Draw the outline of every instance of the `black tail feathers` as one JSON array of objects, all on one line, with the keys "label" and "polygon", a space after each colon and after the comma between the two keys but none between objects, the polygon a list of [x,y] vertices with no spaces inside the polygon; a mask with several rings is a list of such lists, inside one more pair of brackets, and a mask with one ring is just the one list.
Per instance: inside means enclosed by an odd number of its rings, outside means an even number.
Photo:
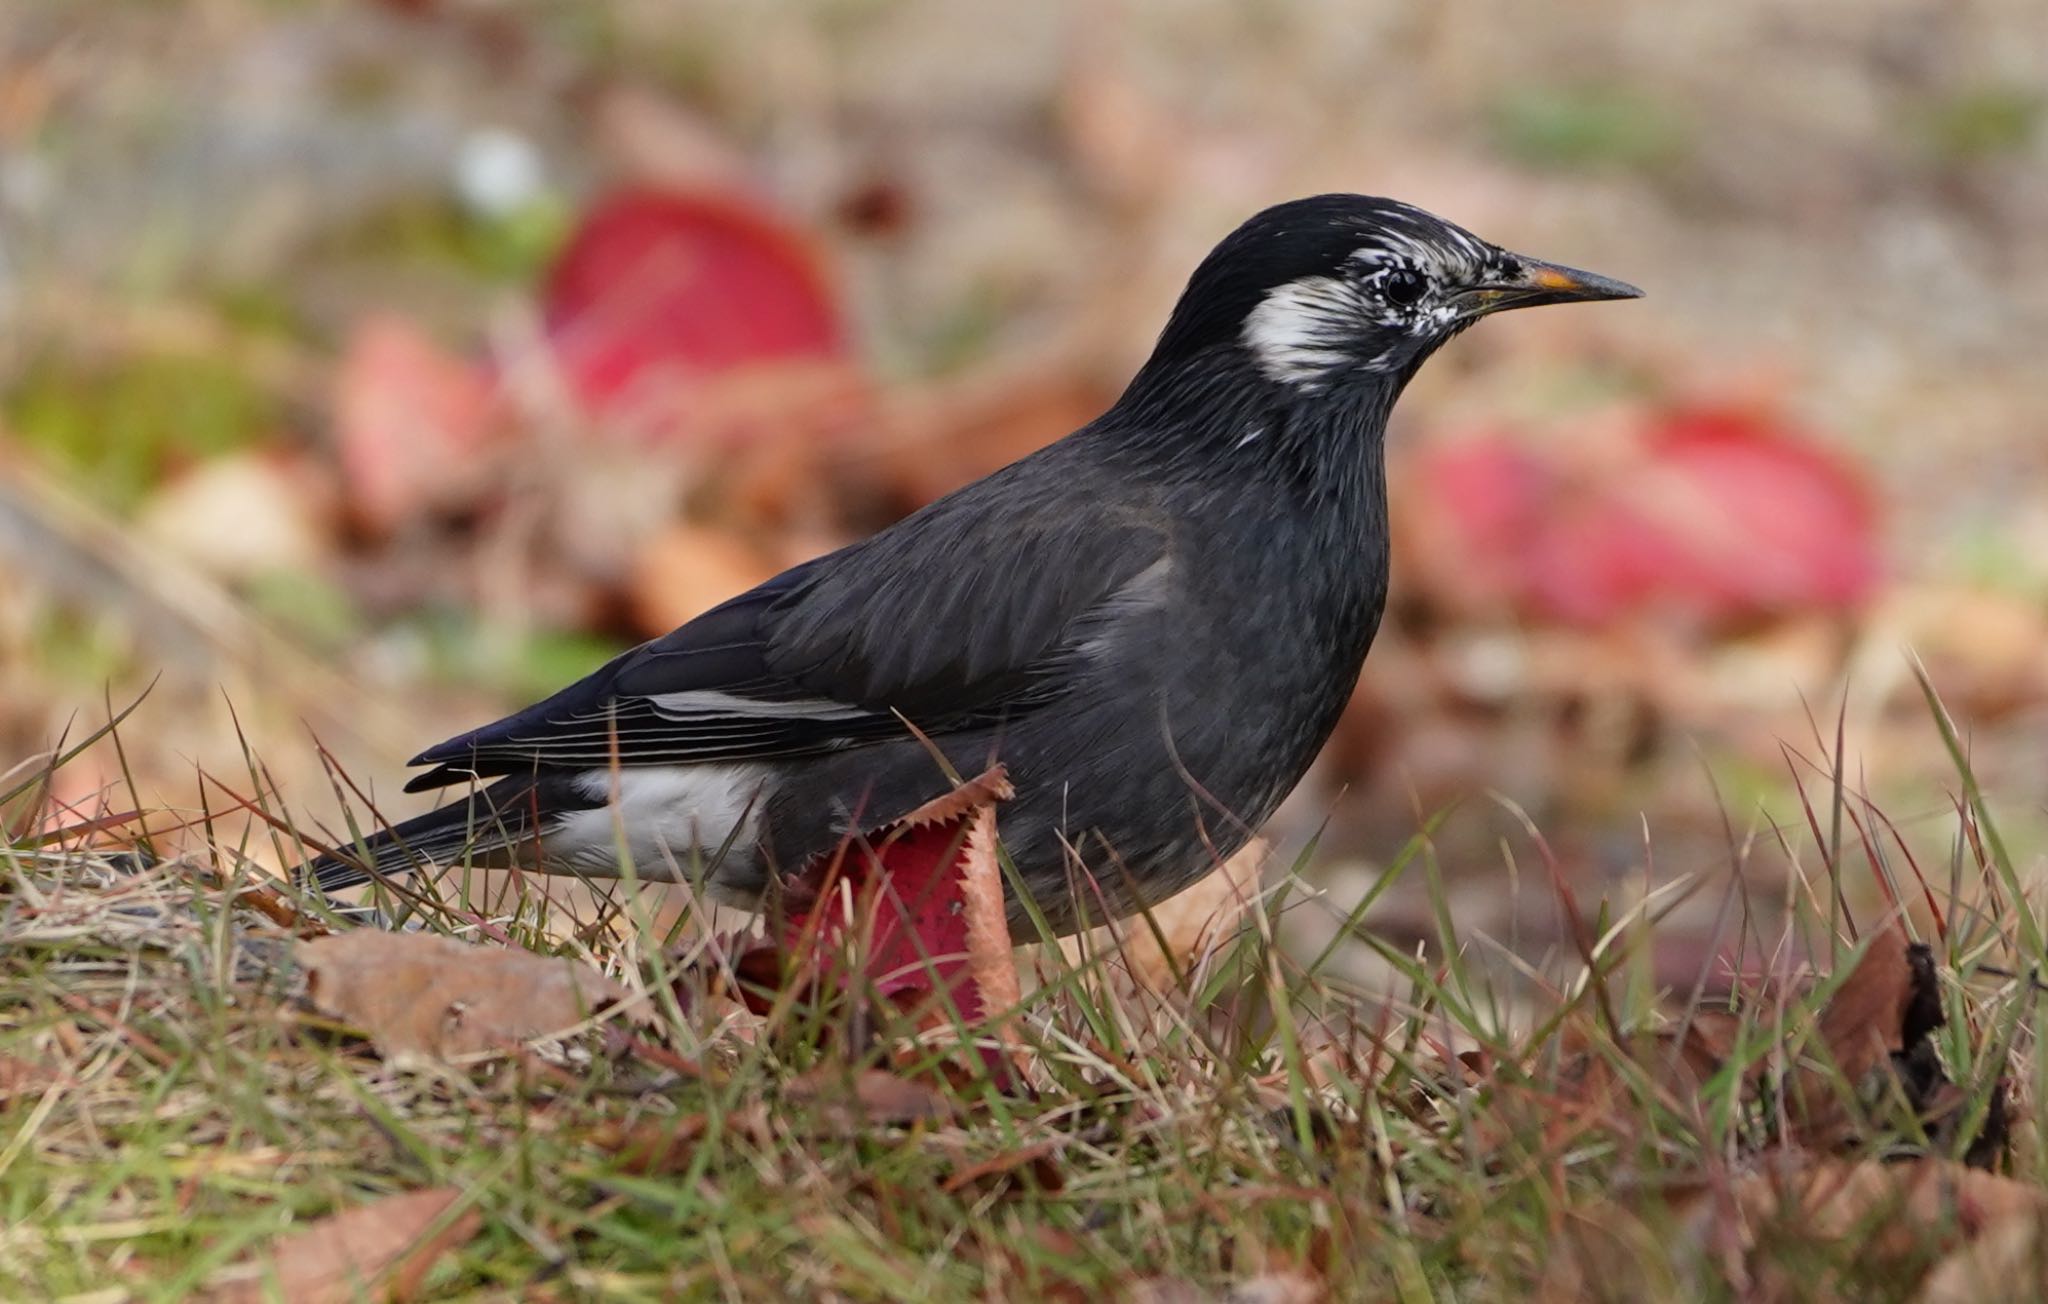
[{"label": "black tail feathers", "polygon": [[319,857],[301,866],[296,874],[302,885],[315,887],[323,894],[337,893],[381,878],[407,876],[426,866],[471,863],[482,865],[503,863],[508,855],[535,837],[540,822],[535,782],[505,780],[424,814],[364,837],[360,845],[338,846],[335,854]]}]

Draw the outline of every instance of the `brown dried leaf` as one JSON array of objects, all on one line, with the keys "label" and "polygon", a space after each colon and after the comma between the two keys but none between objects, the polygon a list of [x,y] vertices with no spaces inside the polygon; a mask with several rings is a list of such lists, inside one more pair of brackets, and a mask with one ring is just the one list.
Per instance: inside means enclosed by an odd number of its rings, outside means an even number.
[{"label": "brown dried leaf", "polygon": [[1895,926],[1873,938],[1851,974],[1829,1000],[1819,1019],[1819,1034],[1836,1067],[1850,1082],[1857,1082],[1872,1069],[1887,1062],[1890,1053],[1902,1048],[1905,1016],[1913,991],[1913,971],[1909,962],[1906,938]]},{"label": "brown dried leaf", "polygon": [[1856,966],[1821,1010],[1816,1031],[1827,1064],[1804,1063],[1795,1069],[1786,1086],[1795,1139],[1815,1149],[1836,1149],[1856,1138],[1855,1102],[1845,1097],[1840,1084],[1845,1081],[1861,1095],[1872,1073],[1890,1069],[1892,1055],[1906,1050],[1942,1021],[1932,957],[1924,947],[1911,946],[1897,927],[1889,927],[1871,941]]},{"label": "brown dried leaf", "polygon": [[628,997],[624,988],[580,962],[519,950],[477,946],[430,934],[396,934],[364,930],[301,943],[300,959],[308,974],[308,996],[319,1009],[364,1029],[388,1057],[422,1056],[450,1060],[503,1050],[519,1042],[565,1032],[604,1005]]},{"label": "brown dried leaf", "polygon": [[[1757,1035],[1783,1035],[1806,1049],[1782,1081],[1784,1109],[1792,1124],[1786,1140],[1819,1151],[1839,1150],[1857,1141],[1863,1106],[1877,1098],[1879,1087],[1904,1089],[1907,1105],[1924,1127],[1937,1127],[1955,1110],[1946,1079],[1901,1068],[1896,1077],[1873,1084],[1873,1076],[1894,1074],[1894,1057],[1926,1052],[1925,1038],[1943,1020],[1932,957],[1926,946],[1910,944],[1899,930],[1889,929],[1872,940],[1857,965],[1808,1024],[1773,1033],[1772,1026],[1759,1027]],[[1704,1009],[1677,1029],[1632,1037],[1626,1050],[1644,1079],[1675,1106],[1685,1107],[1727,1061],[1745,1017],[1731,1012]],[[1571,1022],[1561,1033],[1567,1056],[1553,1085],[1558,1095],[1544,1097],[1591,1121],[1629,1104],[1635,1091],[1634,1075],[1621,1073],[1604,1030]],[[1743,1091],[1753,1101],[1776,1089],[1768,1060],[1749,1067]],[[2003,1130],[2002,1113],[1986,1124],[1978,1138],[1994,1149]]]},{"label": "brown dried leaf", "polygon": [[0,1053],[0,1104],[13,1096],[40,1093],[58,1079],[59,1073],[49,1066],[8,1054]]},{"label": "brown dried leaf", "polygon": [[634,626],[650,636],[667,632],[770,577],[777,569],[763,554],[732,531],[676,522],[645,542],[634,561],[625,582],[625,595]]},{"label": "brown dried leaf", "polygon": [[[1740,1255],[1757,1246],[1762,1228],[1774,1226],[1797,1237],[1840,1242],[1853,1238],[1859,1262],[1898,1261],[1903,1269],[1930,1247],[1969,1257],[1971,1246],[1993,1228],[2019,1222],[2033,1227],[2048,1208],[2048,1194],[2015,1181],[1942,1159],[1928,1158],[1897,1164],[1827,1160],[1811,1162],[1793,1153],[1740,1177],[1723,1194],[1695,1197],[1694,1226]],[[1958,1266],[1950,1280],[1970,1270]]]},{"label": "brown dried leaf", "polygon": [[1302,1273],[1289,1271],[1262,1273],[1233,1284],[1222,1291],[1212,1291],[1179,1278],[1152,1277],[1133,1282],[1122,1297],[1129,1304],[1316,1304],[1328,1298],[1327,1289],[1321,1281]]},{"label": "brown dried leaf", "polygon": [[482,1216],[471,1208],[434,1230],[463,1194],[459,1188],[445,1187],[390,1196],[325,1217],[301,1231],[279,1238],[248,1261],[223,1271],[200,1297],[210,1304],[254,1304],[274,1298],[289,1299],[295,1304],[342,1304],[361,1299],[405,1300],[414,1296],[428,1271],[445,1253],[473,1238],[482,1227]]},{"label": "brown dried leaf", "polygon": [[994,1178],[1006,1178],[1020,1170],[1028,1172],[1034,1185],[1043,1192],[1056,1193],[1064,1189],[1064,1176],[1054,1159],[1062,1144],[1059,1138],[1048,1138],[1020,1148],[1006,1151],[955,1170],[944,1180],[940,1189],[951,1194]]},{"label": "brown dried leaf", "polygon": [[826,1065],[791,1080],[784,1088],[785,1102],[814,1107],[805,1120],[832,1134],[853,1135],[874,1127],[947,1120],[955,1114],[951,1100],[931,1086],[877,1068],[860,1069],[850,1075],[841,1068]]},{"label": "brown dried leaf", "polygon": [[986,802],[975,808],[960,861],[961,893],[964,910],[970,977],[980,990],[983,1011],[1005,1011],[1017,1008],[1023,997],[1008,924],[1002,872],[997,855],[996,807]]},{"label": "brown dried leaf", "polygon": [[892,830],[953,823],[995,803],[1008,800],[1014,796],[1014,789],[1007,777],[1006,767],[998,764],[917,808],[888,826]]},{"label": "brown dried leaf", "polygon": [[1091,936],[1065,938],[1060,945],[1073,965],[1092,955],[1118,955],[1136,984],[1158,994],[1174,990],[1183,976],[1213,948],[1235,931],[1258,897],[1260,873],[1269,850],[1265,841],[1255,839],[1227,860],[1218,870],[1152,908],[1150,924],[1142,915],[1099,927]]},{"label": "brown dried leaf", "polygon": [[[1843,1269],[1892,1274],[1902,1297],[1934,1254],[1945,1255],[1924,1278],[1922,1299],[2009,1298],[2016,1282],[2037,1278],[2041,1267],[2031,1257],[2048,1192],[1939,1158],[1896,1163],[1812,1159],[1798,1152],[1776,1152],[1762,1164],[1722,1181],[1695,1181],[1667,1201],[1617,1200],[1571,1211],[1537,1297],[1543,1300],[1673,1298],[1716,1294],[1694,1278],[1702,1270],[1718,1275],[1742,1299],[1830,1299],[1850,1297]],[[1800,1263],[1797,1281],[1788,1281],[1778,1255],[1789,1244],[1821,1252]],[[1953,1293],[1982,1280],[1996,1280],[2000,1289],[1968,1295]],[[2022,1287],[2018,1297],[2039,1298],[2038,1291]],[[1687,1262],[1686,1246],[1697,1249],[1698,1258]]]},{"label": "brown dried leaf", "polygon": [[1976,1304],[1995,1299],[2036,1300],[2048,1297],[2048,1271],[2044,1271],[2042,1216],[2037,1207],[1999,1218],[1980,1235],[1942,1260],[1923,1278],[1918,1298],[1922,1304]]},{"label": "brown dried leaf", "polygon": [[[698,1144],[713,1131],[712,1117],[700,1112],[662,1121],[650,1121],[628,1126],[605,1122],[590,1134],[591,1143],[616,1155],[623,1171],[643,1175],[678,1172],[688,1167]],[[767,1113],[764,1106],[753,1104],[726,1115],[719,1126],[725,1132],[761,1140],[769,1135]]]}]

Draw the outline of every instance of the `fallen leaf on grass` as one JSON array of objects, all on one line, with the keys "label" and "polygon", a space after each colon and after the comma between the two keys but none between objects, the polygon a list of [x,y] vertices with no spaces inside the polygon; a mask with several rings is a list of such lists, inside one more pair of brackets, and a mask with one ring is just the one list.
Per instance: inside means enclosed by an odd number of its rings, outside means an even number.
[{"label": "fallen leaf on grass", "polygon": [[13,1096],[39,1093],[57,1079],[58,1074],[48,1066],[5,1053],[0,1053],[0,1104]]},{"label": "fallen leaf on grass", "polygon": [[300,1231],[279,1238],[249,1260],[223,1271],[200,1297],[209,1304],[253,1304],[279,1297],[297,1304],[342,1304],[363,1299],[404,1300],[415,1297],[427,1273],[444,1254],[474,1237],[482,1226],[482,1216],[472,1208],[443,1223],[444,1217],[463,1195],[458,1188],[445,1187],[390,1196],[325,1217]]},{"label": "fallen leaf on grass", "polygon": [[362,528],[381,536],[431,506],[464,501],[475,487],[494,428],[495,395],[489,379],[462,358],[448,354],[405,318],[387,315],[369,317],[355,327],[335,377],[334,418],[339,459],[350,512]]},{"label": "fallen leaf on grass", "polygon": [[647,1121],[627,1127],[607,1122],[593,1131],[589,1139],[593,1145],[616,1155],[621,1170],[643,1176],[682,1171],[691,1164],[699,1144],[715,1131],[762,1140],[770,1134],[766,1108],[756,1103],[734,1111],[716,1120],[709,1114],[698,1112],[663,1121]]},{"label": "fallen leaf on grass", "polygon": [[730,531],[676,522],[645,543],[633,563],[626,584],[626,599],[636,627],[651,635],[666,632],[770,577],[776,569],[762,554]]},{"label": "fallen leaf on grass", "polygon": [[1007,1179],[1020,1171],[1028,1173],[1032,1184],[1045,1193],[1056,1193],[1065,1188],[1064,1176],[1054,1159],[1062,1144],[1058,1138],[1048,1138],[1029,1145],[1004,1152],[954,1170],[941,1184],[941,1189],[949,1195],[991,1179]]},{"label": "fallen leaf on grass", "polygon": [[[1758,1139],[1835,1153],[1865,1142],[1866,1125],[1900,1125],[1885,1113],[1896,1100],[1947,1149],[1964,1112],[1928,1038],[1944,1021],[1931,951],[1891,926],[1871,940],[1855,968],[1817,1011],[1780,1026],[1767,1015],[1742,1016],[1728,1011],[1698,1011],[1677,1029],[1631,1037],[1618,1049],[1606,1032],[1571,1023],[1564,1032],[1567,1055],[1549,1089],[1535,1093],[1536,1107],[1589,1121],[1613,1116],[1644,1083],[1670,1106],[1691,1109],[1705,1083],[1722,1073],[1745,1021],[1752,1025],[1742,1091],[1756,1118],[1788,1123],[1784,1136],[1768,1133]],[[1994,1098],[1970,1153],[1987,1159],[2004,1145],[2003,1091]],[[1774,1059],[1756,1049],[1772,1039],[1797,1054],[1789,1070],[1779,1077]]]},{"label": "fallen leaf on grass", "polygon": [[502,1050],[519,1042],[560,1033],[585,1020],[600,1007],[629,996],[621,986],[580,962],[519,950],[478,946],[430,934],[395,934],[364,930],[302,943],[299,957],[308,974],[308,996],[318,1008],[365,1030],[388,1057],[421,1056],[450,1060]]},{"label": "fallen leaf on grass", "polygon": [[[1802,1063],[1792,1076],[1787,1093],[1796,1138],[1817,1149],[1837,1148],[1855,1139],[1857,1112],[1843,1094],[1840,1083],[1847,1082],[1866,1101],[1873,1093],[1866,1089],[1873,1072],[1890,1070],[1895,1058],[1908,1056],[1943,1020],[1931,952],[1924,946],[1911,946],[1899,928],[1889,926],[1871,940],[1859,962],[1822,1008],[1815,1031],[1828,1064]],[[1909,1103],[1918,1111],[1924,1111],[1930,1091],[1907,1091]]]},{"label": "fallen leaf on grass", "polygon": [[[800,959],[829,954],[853,942],[857,961],[883,996],[900,1001],[946,994],[969,1020],[1017,1004],[1019,987],[1005,919],[995,837],[995,804],[1013,793],[999,765],[851,844],[787,884],[783,950]],[[944,1014],[934,1001],[932,1015]]]},{"label": "fallen leaf on grass", "polygon": [[[2018,1290],[2021,1297],[2038,1298],[2041,1267],[2031,1254],[2048,1195],[2022,1183],[1942,1159],[1926,1158],[1907,1163],[1823,1161],[1809,1163],[1792,1155],[1739,1177],[1725,1197],[1696,1196],[1695,1229],[1707,1236],[1705,1221],[1733,1219],[1733,1226],[1717,1230],[1721,1241],[1752,1253],[1767,1229],[1854,1246],[1854,1258],[1863,1271],[1895,1263],[1901,1273],[1919,1269],[1930,1251],[1943,1256],[1923,1280],[1925,1291],[1949,1291],[2013,1252],[2023,1240],[2035,1286]],[[1998,1283],[2002,1293],[2019,1285],[2009,1273]]]},{"label": "fallen leaf on grass", "polygon": [[1021,986],[1008,925],[1002,872],[999,864],[995,804],[985,802],[974,809],[961,855],[959,872],[970,976],[980,990],[983,1011],[1008,1011],[1022,1003]]},{"label": "fallen leaf on grass", "polygon": [[1674,611],[1723,624],[1802,611],[1854,611],[1872,596],[1881,573],[1876,509],[1863,473],[1769,412],[1715,407],[1649,412],[1624,444],[1595,460],[1559,448],[1491,434],[1429,447],[1416,462],[1409,520],[1429,545],[1409,550],[1431,560],[1421,587],[1456,604],[1480,609],[1506,602],[1542,620],[1598,626]]},{"label": "fallen leaf on grass", "polygon": [[1086,935],[1062,939],[1060,944],[1070,966],[1081,964],[1089,956],[1115,956],[1139,987],[1157,993],[1172,992],[1200,961],[1236,931],[1250,905],[1258,899],[1260,873],[1269,849],[1263,840],[1253,840],[1208,876],[1150,909],[1150,920],[1140,914],[1099,928]]},{"label": "fallen leaf on grass", "polygon": [[850,1136],[873,1127],[952,1119],[954,1112],[952,1100],[931,1086],[879,1069],[869,1068],[848,1072],[833,1065],[803,1073],[785,1086],[783,1096],[785,1103],[809,1108],[807,1113],[790,1121],[801,1130],[808,1123],[828,1133]]},{"label": "fallen leaf on grass", "polygon": [[1949,1301],[2042,1297],[2038,1234],[2048,1192],[1936,1157],[1901,1163],[1817,1159],[1785,1150],[1752,1167],[1717,1180],[1694,1180],[1670,1198],[1618,1198],[1569,1211],[1537,1299],[1550,1300],[1704,1297],[1725,1293],[1700,1277],[1719,1277],[1721,1286],[1742,1299],[1853,1299],[1875,1279],[1892,1283],[1886,1298],[1914,1298]]},{"label": "fallen leaf on grass", "polygon": [[1315,1304],[1328,1298],[1327,1290],[1321,1281],[1298,1272],[1261,1273],[1217,1291],[1178,1278],[1152,1277],[1133,1282],[1122,1297],[1126,1304]]},{"label": "fallen leaf on grass", "polygon": [[[844,322],[817,239],[743,192],[668,192],[644,187],[620,191],[598,202],[582,217],[547,276],[542,298],[549,336],[569,386],[591,411],[615,417],[680,405],[684,410],[703,379],[766,363],[841,359],[846,353]],[[655,420],[655,432],[672,438],[690,433],[693,423]]]}]

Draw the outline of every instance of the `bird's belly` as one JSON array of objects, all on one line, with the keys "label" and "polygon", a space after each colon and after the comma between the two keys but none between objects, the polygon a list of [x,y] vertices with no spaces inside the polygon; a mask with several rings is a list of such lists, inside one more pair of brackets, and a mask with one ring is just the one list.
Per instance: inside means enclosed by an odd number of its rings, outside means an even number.
[{"label": "bird's belly", "polygon": [[751,864],[759,841],[763,793],[771,772],[767,766],[744,764],[701,764],[685,766],[594,769],[578,777],[575,784],[594,805],[564,814],[540,835],[542,861],[575,873],[598,877],[621,877],[628,871],[644,881],[687,881],[713,874],[727,861]]}]

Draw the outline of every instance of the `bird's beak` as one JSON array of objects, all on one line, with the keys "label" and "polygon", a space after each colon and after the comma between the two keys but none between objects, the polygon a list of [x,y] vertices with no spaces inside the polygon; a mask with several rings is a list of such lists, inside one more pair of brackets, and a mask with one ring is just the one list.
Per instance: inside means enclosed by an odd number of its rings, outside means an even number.
[{"label": "bird's beak", "polygon": [[1563,303],[1643,297],[1643,292],[1632,285],[1600,275],[1517,255],[1520,271],[1515,277],[1472,286],[1459,293],[1456,300],[1463,316],[1472,319],[1507,309]]}]

